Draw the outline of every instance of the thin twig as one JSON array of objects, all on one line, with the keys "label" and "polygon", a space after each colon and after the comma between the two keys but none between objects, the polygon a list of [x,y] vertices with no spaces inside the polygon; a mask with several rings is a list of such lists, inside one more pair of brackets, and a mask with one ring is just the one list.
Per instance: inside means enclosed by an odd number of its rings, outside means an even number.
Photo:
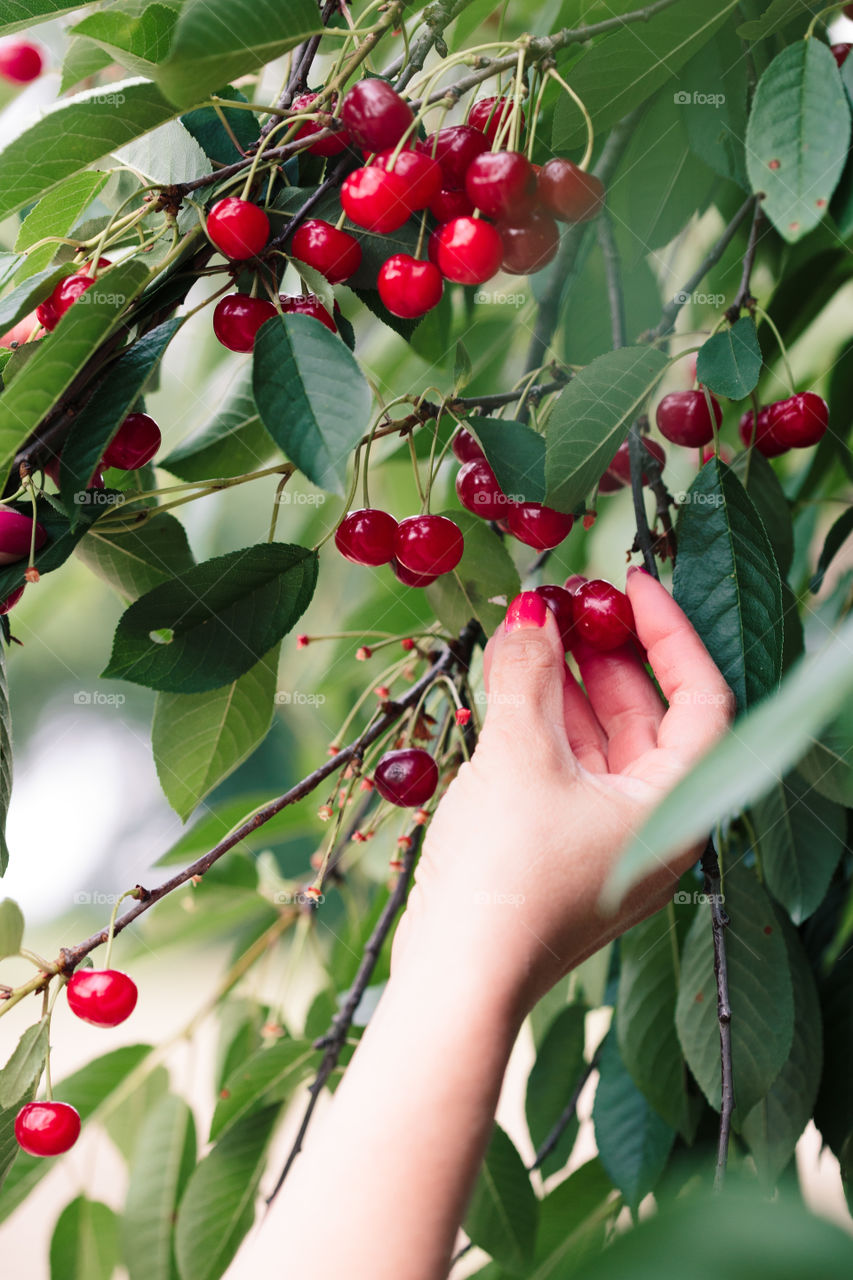
[{"label": "thin twig", "polygon": [[586,1064],[577,1082],[572,1094],[563,1111],[547,1136],[537,1150],[532,1164],[528,1166],[528,1172],[532,1172],[540,1167],[556,1147],[563,1133],[575,1116],[580,1096],[586,1084],[593,1073],[598,1067],[601,1053],[601,1046],[599,1046],[588,1064]]},{"label": "thin twig", "polygon": [[[317,34],[309,39],[305,44],[298,46],[294,52],[287,83],[276,104],[279,111],[285,110],[291,106],[293,99],[307,89],[308,76],[322,38],[322,34]],[[327,0],[321,11],[321,21],[324,28],[339,9],[338,0]],[[272,115],[260,131],[259,143],[265,139],[278,122],[278,115]]]},{"label": "thin twig", "polygon": [[715,1173],[715,1189],[720,1190],[725,1179],[732,1115],[734,1105],[732,1063],[731,1012],[729,993],[725,941],[725,930],[729,923],[729,918],[723,907],[719,861],[712,840],[709,839],[701,858],[701,865],[704,876],[704,890],[710,901],[714,954],[714,970],[717,993],[717,1009],[719,1028],[721,1067],[721,1103],[717,1159]]},{"label": "thin twig", "polygon": [[427,56],[433,47],[437,45],[441,54],[443,43],[441,37],[446,27],[470,4],[472,0],[437,0],[424,10],[421,19],[424,29],[410,45],[408,59],[402,53],[383,73],[387,79],[397,76],[394,86],[399,94],[415,75],[422,70]]},{"label": "thin twig", "polygon": [[760,203],[756,203],[751,224],[746,252],[744,257],[742,274],[740,284],[734,300],[725,313],[726,318],[730,324],[734,324],[740,316],[743,308],[751,309],[755,302],[751,292],[751,278],[758,242],[758,233],[763,217],[763,213]]}]

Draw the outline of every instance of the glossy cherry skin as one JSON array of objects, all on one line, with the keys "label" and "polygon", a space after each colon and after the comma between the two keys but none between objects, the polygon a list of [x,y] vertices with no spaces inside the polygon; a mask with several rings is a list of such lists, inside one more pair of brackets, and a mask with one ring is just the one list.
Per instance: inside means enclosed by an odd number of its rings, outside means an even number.
[{"label": "glossy cherry skin", "polygon": [[575,634],[584,640],[589,647],[601,651],[612,650],[629,641],[636,632],[632,608],[626,595],[604,580],[591,580],[581,584],[573,594],[573,607]]},{"label": "glossy cherry skin", "polygon": [[462,506],[474,514],[486,520],[497,520],[506,518],[512,503],[502,491],[492,469],[481,453],[464,464],[457,473],[455,485],[457,496]]},{"label": "glossy cherry skin", "polygon": [[569,649],[572,629],[574,620],[573,599],[573,594],[564,588],[556,585],[543,585],[535,589],[537,594],[545,600],[547,606],[555,615],[565,651]]},{"label": "glossy cherry skin", "polygon": [[[599,493],[612,493],[630,484],[630,449],[629,444],[627,440],[622,443],[599,481]],[[666,464],[665,450],[655,441],[643,436],[642,443],[647,452],[657,459],[662,467]],[[642,484],[647,485],[650,479],[644,471],[642,475]]]},{"label": "glossy cherry skin", "polygon": [[[466,120],[467,124],[482,131],[486,137],[490,146],[494,144],[498,131],[511,115],[513,110],[513,99],[499,98],[493,96],[477,100],[469,110]],[[523,132],[526,121],[524,111],[520,109],[520,127]]]},{"label": "glossy cherry skin", "polygon": [[291,241],[291,252],[294,257],[319,271],[333,284],[348,280],[359,268],[362,258],[362,249],[357,239],[347,232],[319,219],[309,219],[296,230]]},{"label": "glossy cherry skin", "polygon": [[452,519],[443,516],[433,515],[418,515],[405,518],[398,526],[395,543],[395,558],[402,566],[417,574],[439,576],[454,569],[462,557],[464,544],[462,532]]},{"label": "glossy cherry skin", "polygon": [[318,320],[333,333],[337,333],[337,327],[333,318],[325,307],[313,293],[305,295],[279,295],[279,301],[283,312],[287,314],[302,314]]},{"label": "glossy cherry skin", "polygon": [[540,200],[554,217],[561,221],[572,223],[584,222],[595,217],[603,207],[605,193],[603,185],[597,177],[582,170],[570,160],[562,158],[554,158],[542,166],[538,178],[538,192]]},{"label": "glossy cherry skin", "polygon": [[438,785],[438,770],[434,759],[425,749],[414,747],[389,751],[381,757],[376,766],[373,777],[376,789],[383,798],[393,804],[402,807],[420,807],[432,797]]},{"label": "glossy cherry skin", "polygon": [[818,443],[827,431],[829,411],[827,403],[816,393],[806,392],[797,394],[769,406],[768,427],[776,441],[785,448],[806,448]]},{"label": "glossy cherry skin", "polygon": [[394,147],[413,122],[412,109],[386,81],[369,77],[354,84],[345,95],[341,108],[341,118],[352,139],[357,145],[370,152],[379,152]]},{"label": "glossy cherry skin", "polygon": [[[323,157],[338,155],[345,150],[349,142],[349,133],[345,128],[338,130],[333,134],[308,146],[307,151],[312,154]],[[315,121],[306,121],[294,136],[294,140],[304,141],[331,124],[332,116],[323,111],[322,118]],[[291,105],[292,111],[311,111],[319,95],[315,93],[307,93],[296,96]]]},{"label": "glossy cherry skin", "polygon": [[76,1016],[92,1025],[104,1027],[114,1027],[127,1020],[137,1004],[138,992],[136,985],[130,977],[121,971],[110,969],[101,971],[93,970],[76,970],[67,984],[67,997],[69,1006]]},{"label": "glossy cherry skin", "polygon": [[424,209],[439,195],[442,187],[442,174],[439,164],[424,151],[403,149],[392,163],[394,149],[390,148],[379,155],[375,163],[405,179],[408,190],[407,201],[409,208],[413,211]]},{"label": "glossy cherry skin", "polygon": [[[33,526],[32,516],[18,512],[7,506],[0,506],[0,565],[10,564],[29,556]],[[40,523],[35,524],[35,549],[39,550],[47,540],[47,531]]]},{"label": "glossy cherry skin", "polygon": [[514,537],[525,544],[538,550],[550,549],[557,546],[568,536],[573,524],[573,515],[562,513],[536,502],[515,503],[510,509],[506,518],[509,531]]},{"label": "glossy cherry skin", "polygon": [[460,462],[465,463],[475,459],[483,459],[485,455],[481,447],[472,434],[464,428],[460,428],[455,434],[451,443],[451,449],[453,453]]},{"label": "glossy cherry skin", "polygon": [[474,205],[489,217],[523,220],[536,204],[537,180],[529,161],[521,153],[513,151],[482,152],[473,159],[465,174],[465,191]]},{"label": "glossy cherry skin", "polygon": [[[700,390],[688,390],[666,394],[657,406],[656,415],[657,426],[663,436],[673,443],[688,447],[701,447],[713,440],[714,430],[704,392]],[[711,403],[718,428],[722,419],[722,411],[715,397],[710,395]]]},{"label": "glossy cherry skin", "polygon": [[491,223],[463,215],[437,228],[430,239],[430,255],[445,278],[450,281],[463,284],[478,284],[487,281],[499,270],[504,251],[500,235]]},{"label": "glossy cherry skin", "polygon": [[12,591],[0,604],[0,616],[8,614],[11,609],[20,601],[26,587],[23,585]]},{"label": "glossy cherry skin", "polygon": [[16,1139],[20,1147],[29,1154],[38,1157],[56,1156],[68,1151],[75,1143],[80,1134],[81,1123],[79,1114],[73,1106],[64,1102],[45,1101],[28,1103],[22,1107],[15,1118],[14,1129]]},{"label": "glossy cherry skin", "polygon": [[341,203],[348,217],[356,224],[372,231],[384,234],[397,230],[407,221],[411,213],[408,201],[408,185],[404,178],[377,165],[368,165],[356,170],[347,176],[341,188]]},{"label": "glossy cherry skin", "polygon": [[266,213],[257,205],[236,197],[225,197],[214,204],[207,216],[207,233],[214,245],[227,257],[234,260],[244,260],[257,256],[265,246],[270,236],[270,225]]},{"label": "glossy cherry skin", "polygon": [[768,458],[780,456],[786,452],[788,447],[779,441],[772,430],[770,415],[770,406],[764,406],[758,410],[757,423],[752,410],[745,412],[739,422],[739,435],[744,446],[748,448],[753,446],[764,456]]},{"label": "glossy cherry skin", "polygon": [[43,67],[43,56],[41,50],[35,45],[21,40],[0,45],[0,77],[17,84],[24,84],[33,81],[41,74]]},{"label": "glossy cherry skin", "polygon": [[467,124],[445,127],[418,144],[418,148],[434,156],[442,171],[444,188],[450,190],[460,190],[464,188],[467,169],[476,156],[488,150],[489,142],[485,135],[479,130]]},{"label": "glossy cherry skin", "polygon": [[440,271],[432,262],[417,259],[408,254],[396,254],[384,262],[378,274],[377,287],[382,302],[393,314],[403,318],[414,319],[436,306],[443,294],[443,281]]},{"label": "glossy cherry skin", "polygon": [[274,305],[267,300],[237,293],[221,298],[214,309],[213,318],[213,331],[219,342],[230,350],[243,353],[253,350],[256,335],[263,324],[277,314]]},{"label": "glossy cherry skin", "polygon": [[391,565],[393,573],[402,584],[411,587],[424,588],[437,581],[441,574],[422,574],[411,571],[397,560],[393,558]]},{"label": "glossy cherry skin", "polygon": [[352,563],[368,566],[377,566],[392,562],[395,554],[395,541],[397,530],[397,521],[385,510],[374,508],[363,508],[351,512],[344,518],[335,533],[335,543],[340,553]]},{"label": "glossy cherry skin", "polygon": [[847,58],[853,45],[844,42],[831,45],[831,51],[836,61],[837,65],[840,70]]},{"label": "glossy cherry skin", "polygon": [[[36,308],[36,317],[41,325],[50,332],[54,329],[62,317],[79,297],[95,283],[92,264],[88,262],[82,270],[61,280],[49,297]],[[97,265],[99,271],[111,265],[110,259],[100,258]]]},{"label": "glossy cherry skin", "polygon": [[474,207],[464,190],[453,190],[442,188],[437,195],[429,204],[429,210],[439,223],[447,222],[457,217],[474,214]]},{"label": "glossy cherry skin", "polygon": [[535,273],[552,261],[558,250],[560,241],[559,229],[555,220],[545,209],[533,209],[522,222],[514,223],[501,220],[495,223],[503,245],[502,269],[510,274],[527,275]]},{"label": "glossy cherry skin", "polygon": [[104,452],[102,462],[105,467],[114,467],[126,471],[139,469],[153,458],[161,444],[161,434],[157,423],[146,413],[132,413],[125,418]]}]

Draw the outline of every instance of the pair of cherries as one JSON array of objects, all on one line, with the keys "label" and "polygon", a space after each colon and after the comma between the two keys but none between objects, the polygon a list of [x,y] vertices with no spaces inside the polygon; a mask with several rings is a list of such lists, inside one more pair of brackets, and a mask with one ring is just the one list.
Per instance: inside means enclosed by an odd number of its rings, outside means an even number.
[{"label": "pair of cherries", "polygon": [[47,331],[52,331],[62,317],[70,308],[95,282],[95,271],[100,271],[110,266],[111,260],[104,258],[99,258],[96,265],[88,263],[79,271],[66,277],[58,283],[48,298],[36,308],[36,319]]},{"label": "pair of cherries", "polygon": [[389,564],[398,580],[407,586],[425,587],[457,566],[464,552],[464,539],[459,526],[448,517],[426,514],[407,517],[398,523],[388,512],[377,508],[364,508],[349,513],[342,521],[335,533],[335,543],[340,553],[352,563],[374,567]]},{"label": "pair of cherries", "polygon": [[[213,315],[213,331],[219,342],[231,351],[245,353],[253,350],[256,337],[262,325],[279,313],[271,301],[238,293],[225,296],[216,305]],[[337,326],[332,315],[314,294],[301,295],[279,295],[280,312],[287,314],[302,314],[318,320],[333,333],[337,333]]]},{"label": "pair of cherries", "polygon": [[561,543],[568,535],[573,525],[573,516],[556,510],[537,502],[519,502],[508,497],[502,490],[480,446],[471,433],[463,428],[454,436],[451,447],[455,455],[463,464],[456,476],[456,494],[462,506],[483,519],[496,522],[501,529],[526,545],[538,550],[552,549]]},{"label": "pair of cherries", "polygon": [[792,448],[807,448],[819,443],[828,428],[829,408],[823,398],[813,392],[803,392],[760,408],[756,414],[749,410],[740,419],[739,434],[746,448],[752,445],[767,458],[779,456]]},{"label": "pair of cherries", "polygon": [[610,583],[601,579],[588,580],[581,575],[571,575],[562,586],[546,584],[535,589],[555,617],[565,651],[569,652],[579,639],[596,652],[608,652],[630,642],[635,636],[635,624],[632,608],[627,596]]}]

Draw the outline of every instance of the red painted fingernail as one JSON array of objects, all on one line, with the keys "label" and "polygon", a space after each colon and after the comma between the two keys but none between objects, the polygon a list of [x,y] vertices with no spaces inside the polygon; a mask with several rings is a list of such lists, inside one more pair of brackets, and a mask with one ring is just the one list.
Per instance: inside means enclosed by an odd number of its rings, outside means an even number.
[{"label": "red painted fingernail", "polygon": [[520,628],[539,628],[544,627],[548,610],[544,599],[533,591],[519,593],[510,604],[505,618],[505,631],[508,633]]},{"label": "red painted fingernail", "polygon": [[637,565],[633,565],[627,570],[626,581],[631,578],[631,576],[637,573],[641,573],[647,576],[651,576],[645,566]]}]

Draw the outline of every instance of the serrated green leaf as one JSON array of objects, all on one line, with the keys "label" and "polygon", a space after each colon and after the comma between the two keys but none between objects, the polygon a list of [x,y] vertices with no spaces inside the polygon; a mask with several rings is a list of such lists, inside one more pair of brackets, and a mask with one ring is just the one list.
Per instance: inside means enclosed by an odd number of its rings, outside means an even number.
[{"label": "serrated green leaf", "polygon": [[[786,945],[771,902],[753,872],[737,861],[725,867],[724,886],[725,909],[730,921],[725,934],[731,1017],[733,1078],[735,1106],[734,1123],[738,1129],[749,1112],[766,1095],[791,1051],[794,1016],[793,992]],[[684,946],[675,1022],[687,1062],[710,1104],[719,1111],[721,1090],[719,1030],[710,910],[698,912]]]},{"label": "serrated green leaf", "polygon": [[219,108],[218,113],[212,106],[199,108],[182,116],[181,123],[195,139],[209,159],[218,164],[227,165],[239,159],[240,153],[223,125],[222,117],[226,120],[232,135],[245,151],[257,139],[260,126],[258,118],[252,111],[227,108],[228,101],[247,103],[246,95],[228,85],[214,96]]},{"label": "serrated green leaf", "polygon": [[739,319],[729,328],[714,335],[705,342],[698,352],[696,370],[698,379],[714,393],[736,400],[744,399],[757,386],[762,366],[762,357],[753,320],[748,315]]},{"label": "serrated green leaf", "polygon": [[463,533],[464,549],[462,559],[453,571],[440,577],[426,588],[426,595],[436,616],[453,634],[457,634],[472,617],[478,618],[487,634],[491,633],[503,618],[508,603],[520,589],[518,573],[506,549],[499,538],[486,523],[471,513],[458,510],[447,510],[439,513],[454,520]]},{"label": "serrated green leaf", "polygon": [[70,38],[62,65],[62,75],[59,91],[60,97],[63,97],[84,80],[99,73],[111,64],[112,58],[108,52],[93,42],[79,37]]},{"label": "serrated green leaf", "polygon": [[818,561],[815,572],[809,584],[809,592],[816,593],[821,589],[826,572],[835,556],[853,532],[853,507],[848,507],[838,518],[827,533]]},{"label": "serrated green leaf", "polygon": [[788,775],[752,807],[752,820],[760,852],[765,882],[772,895],[783,905],[795,924],[799,924],[815,911],[823,899],[845,846],[846,816],[842,808],[813,790],[798,772]]},{"label": "serrated green leaf", "polygon": [[[39,202],[22,222],[16,241],[16,251],[20,253],[48,237],[69,235],[88,207],[105,185],[109,174],[86,170],[69,176]],[[16,279],[21,281],[48,267],[55,255],[59,246],[55,243],[49,243],[30,252],[16,274]]]},{"label": "serrated green leaf", "polygon": [[0,1072],[0,1108],[7,1109],[20,1102],[37,1084],[43,1069],[48,1047],[49,1027],[48,1020],[44,1017],[25,1030],[7,1062]]},{"label": "serrated green leaf", "polygon": [[[145,135],[114,151],[115,159],[131,168],[148,182],[166,186],[194,181],[213,172],[211,163],[199,144],[179,120],[170,120]],[[187,210],[186,216],[191,226],[196,214]],[[183,229],[185,225],[183,217],[178,226]]]},{"label": "serrated green leaf", "polygon": [[667,1162],[676,1132],[652,1109],[644,1095],[636,1087],[621,1058],[615,1034],[610,1033],[604,1043],[599,1063],[599,1078],[593,1111],[596,1143],[600,1160],[612,1182],[622,1194],[629,1207],[636,1213],[640,1202],[655,1186]]},{"label": "serrated green leaf", "polygon": [[811,39],[790,45],[776,57],[760,79],[754,96],[747,129],[747,168],[753,191],[763,193],[762,209],[782,237],[793,244],[821,222],[843,169],[850,139],[850,110],[835,60],[828,47],[819,40]]},{"label": "serrated green leaf", "polygon": [[281,1039],[269,1047],[256,1050],[228,1076],[220,1093],[211,1124],[209,1140],[216,1141],[249,1114],[273,1102],[283,1103],[288,1100],[298,1085],[315,1071],[319,1063],[319,1055],[310,1042]]},{"label": "serrated green leaf", "polygon": [[114,9],[101,10],[84,18],[70,29],[73,35],[90,39],[110,53],[113,59],[133,74],[153,78],[158,63],[165,59],[169,52],[174,28],[178,15],[175,9],[164,4],[150,3],[137,14]]},{"label": "serrated green leaf", "polygon": [[358,364],[345,345],[320,322],[307,316],[287,315],[264,323],[255,341],[253,367],[254,399],[263,424],[288,458],[317,486],[344,495],[349,457],[369,424],[372,401],[371,390]]},{"label": "serrated green leaf", "polygon": [[112,656],[104,674],[172,693],[204,693],[235,681],[259,661],[289,631],[308,606],[317,580],[317,553],[302,547],[281,543],[264,543],[220,556],[189,568],[139,599],[123,615],[116,630]]},{"label": "serrated green leaf", "polygon": [[79,4],[69,3],[64,0],[5,0],[0,5],[0,32],[4,35],[33,26],[42,21],[46,21],[66,12],[79,8]]},{"label": "serrated green leaf", "polygon": [[18,955],[22,943],[24,931],[24,917],[18,904],[12,898],[4,898],[0,904],[0,958]]},{"label": "serrated green leaf", "polygon": [[57,1222],[50,1243],[50,1280],[110,1280],[118,1261],[118,1219],[114,1211],[105,1204],[90,1200],[81,1195],[66,1205]]},{"label": "serrated green leaf", "polygon": [[562,511],[573,511],[581,506],[627,435],[631,423],[640,411],[668,365],[668,358],[655,348],[625,347],[600,356],[574,377],[557,399],[548,419],[545,456],[546,503]]},{"label": "serrated green leaf", "polygon": [[770,543],[756,509],[732,470],[715,457],[705,464],[691,486],[679,510],[678,533],[679,552],[673,576],[673,595],[696,629],[736,697],[740,710],[752,705],[778,687],[782,669],[783,612],[780,575]]},{"label": "serrated green leaf", "polygon": [[486,1251],[502,1266],[513,1274],[523,1274],[532,1259],[537,1226],[538,1204],[522,1160],[511,1140],[498,1125],[494,1125],[491,1138],[463,1226],[469,1238]]},{"label": "serrated green leaf", "polygon": [[265,657],[232,683],[205,693],[160,693],[156,699],[152,735],[153,754],[162,788],[173,809],[185,821],[205,797],[249,756],[267,735],[274,714],[279,648],[277,644]]},{"label": "serrated green leaf", "polygon": [[9,700],[5,644],[0,643],[0,876],[4,875],[8,866],[9,856],[6,834],[6,825],[12,789],[13,775],[13,751],[11,713]]},{"label": "serrated green leaf", "polygon": [[743,190],[748,191],[749,185],[746,168],[745,141],[747,120],[748,64],[744,57],[741,43],[730,24],[726,24],[684,68],[680,78],[691,99],[684,107],[686,127],[690,146],[696,156],[717,173],[736,182]]},{"label": "serrated green leaf", "polygon": [[121,1225],[122,1254],[131,1280],[174,1280],[176,1272],[174,1257],[174,1225],[179,1203],[190,1176],[196,1165],[197,1152],[195,1124],[192,1112],[182,1098],[167,1094],[158,1101],[151,1110],[130,1167],[127,1195]]},{"label": "serrated green leaf", "polygon": [[137,528],[119,533],[108,533],[95,527],[88,532],[77,546],[76,554],[96,574],[128,602],[132,601],[191,566],[194,562],[183,525],[170,513],[164,513]]},{"label": "serrated green leaf", "polygon": [[475,418],[468,421],[467,428],[479,442],[503,492],[518,501],[543,501],[545,494],[545,441],[543,436],[526,425],[506,419]]},{"label": "serrated green leaf", "polygon": [[264,467],[275,451],[277,446],[259,418],[252,391],[252,369],[247,365],[235,381],[222,406],[200,431],[194,433],[158,464],[183,480],[193,480],[231,477]]},{"label": "serrated green leaf", "polygon": [[[539,1149],[557,1122],[572,1097],[584,1068],[585,1022],[586,1007],[582,1004],[574,1004],[567,1007],[553,1020],[541,1043],[527,1081],[525,1100],[525,1110],[529,1132],[535,1149]],[[556,1147],[541,1165],[542,1176],[546,1177],[566,1165],[579,1129],[576,1116],[565,1129]]]},{"label": "serrated green leaf", "polygon": [[783,580],[789,572],[794,557],[794,536],[790,503],[770,462],[755,449],[737,454],[731,464],[732,469],[743,484],[761,519],[770,542]]}]

